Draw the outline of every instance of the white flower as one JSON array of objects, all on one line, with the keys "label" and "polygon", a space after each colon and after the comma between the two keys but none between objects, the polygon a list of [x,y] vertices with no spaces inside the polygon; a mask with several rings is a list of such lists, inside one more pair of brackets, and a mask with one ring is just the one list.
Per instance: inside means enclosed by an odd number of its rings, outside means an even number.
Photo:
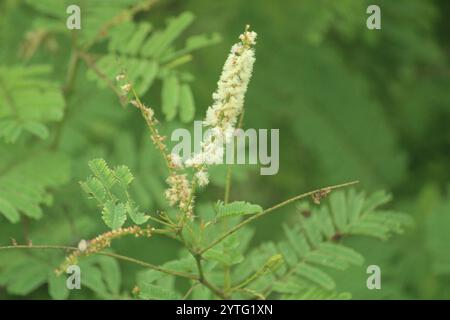
[{"label": "white flower", "polygon": [[183,207],[183,208],[187,207],[190,203],[191,195],[191,189],[189,185],[189,182],[185,174],[177,175],[178,174],[173,174],[168,177],[167,182],[169,184],[169,188],[166,190],[165,195],[171,206],[178,204],[180,208]]},{"label": "white flower", "polygon": [[207,170],[201,170],[195,173],[195,177],[197,180],[199,186],[201,187],[205,186],[209,184],[209,180],[208,173],[205,171]]},{"label": "white flower", "polygon": [[131,89],[131,84],[127,83],[128,84],[125,84],[120,87],[121,89],[124,93],[128,93]]},{"label": "white flower", "polygon": [[232,46],[230,53],[224,65],[218,84],[218,88],[213,94],[213,103],[207,110],[205,119],[203,123],[205,127],[210,127],[213,134],[202,143],[202,152],[196,154],[185,162],[186,166],[198,166],[201,164],[211,164],[222,163],[223,160],[224,148],[223,144],[231,141],[234,133],[238,116],[242,113],[244,102],[244,98],[251,75],[255,58],[252,46],[256,44],[256,33],[248,30],[248,25],[246,31],[238,38],[242,41]]},{"label": "white flower", "polygon": [[171,153],[170,156],[170,160],[172,164],[175,168],[182,168],[183,166],[182,160],[180,156],[179,155],[175,153]]},{"label": "white flower", "polygon": [[83,239],[78,243],[78,247],[79,251],[84,252],[87,248],[87,241]]},{"label": "white flower", "polygon": [[[254,54],[254,50],[249,46],[242,42],[234,45],[226,61],[219,81],[217,90],[213,94],[214,104],[208,108],[204,124],[212,128],[217,127],[223,130],[229,126],[235,126],[238,117],[242,111],[244,103],[244,98],[251,75],[255,59]],[[248,43],[254,43],[254,38],[249,36],[253,40]]]}]

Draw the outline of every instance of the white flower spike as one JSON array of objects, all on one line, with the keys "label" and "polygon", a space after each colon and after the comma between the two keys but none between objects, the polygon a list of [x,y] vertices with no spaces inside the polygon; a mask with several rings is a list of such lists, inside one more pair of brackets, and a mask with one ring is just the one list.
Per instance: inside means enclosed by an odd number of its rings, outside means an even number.
[{"label": "white flower spike", "polygon": [[252,74],[253,67],[255,60],[255,52],[253,47],[256,43],[257,34],[253,31],[249,31],[248,24],[244,33],[239,36],[240,42],[232,46],[230,53],[224,65],[218,84],[218,88],[213,94],[213,104],[208,108],[203,125],[211,129],[212,134],[202,142],[202,151],[194,155],[185,162],[186,166],[191,167],[198,167],[205,165],[217,164],[222,162],[224,153],[224,145],[231,141],[235,130],[237,121],[239,116],[243,110],[245,94]]}]

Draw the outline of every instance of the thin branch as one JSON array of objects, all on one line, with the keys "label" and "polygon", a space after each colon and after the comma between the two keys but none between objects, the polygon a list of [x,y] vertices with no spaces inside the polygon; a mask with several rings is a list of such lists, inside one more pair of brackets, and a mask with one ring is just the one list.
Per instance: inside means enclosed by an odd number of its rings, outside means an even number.
[{"label": "thin branch", "polygon": [[227,204],[229,200],[229,198],[231,187],[232,170],[232,166],[228,166],[227,169],[226,181],[224,197],[224,203]]},{"label": "thin branch", "polygon": [[[226,204],[228,203],[231,189],[232,177],[232,166],[228,166],[227,169],[226,183],[225,187],[224,202]],[[243,120],[245,112],[246,111],[242,110],[239,120],[238,124],[238,128],[241,128],[243,124]]]},{"label": "thin branch", "polygon": [[304,198],[311,196],[327,194],[328,193],[335,189],[341,188],[353,185],[358,183],[360,181],[354,181],[336,185],[330,186],[322,188],[305,193],[299,195],[284,201],[265,210],[258,214],[254,215],[238,224],[221,236],[219,237],[206,247],[198,252],[200,255],[207,251],[238,230],[253,221],[275,210],[285,206],[291,203]]},{"label": "thin branch", "polygon": [[11,245],[9,246],[0,246],[0,250],[20,249],[48,249],[53,250],[51,249],[61,250],[74,251],[79,249],[76,247],[67,246],[55,245],[31,245],[33,246],[27,245]]},{"label": "thin branch", "polygon": [[188,290],[183,297],[182,300],[187,300],[190,295],[196,287],[200,285],[200,283],[198,282],[196,283],[194,283]]},{"label": "thin branch", "polygon": [[[225,187],[224,199],[224,203],[227,204],[229,201],[231,189],[232,181],[232,172],[233,166],[229,165],[227,168],[226,182]],[[229,290],[231,285],[230,274],[230,266],[225,266],[224,269],[224,283],[225,291]],[[241,128],[243,125],[244,113],[245,115],[245,109],[243,109],[240,115],[237,128]],[[224,227],[226,228],[229,226],[225,220]],[[233,143],[233,148],[235,147]],[[234,149],[237,150],[237,148]]]},{"label": "thin branch", "polygon": [[[99,251],[92,254],[107,256],[132,263],[151,269],[171,275],[185,278],[193,280],[199,280],[199,277],[195,275],[166,269],[160,267],[137,259],[126,256],[104,251]],[[21,249],[30,250],[34,249],[47,250],[56,250],[75,251],[80,250],[76,247],[56,245],[31,245],[33,246],[25,245],[12,245],[10,246],[0,246],[0,250],[8,250]]]},{"label": "thin branch", "polygon": [[139,265],[164,273],[171,275],[177,276],[193,280],[199,280],[198,276],[192,274],[181,272],[171,270],[162,268],[156,265],[151,264],[134,258],[113,253],[102,251],[101,251],[97,253],[97,254],[111,257]]},{"label": "thin branch", "polygon": [[177,234],[179,235],[180,240],[191,255],[194,259],[195,260],[198,272],[198,277],[197,281],[201,284],[208,288],[211,291],[219,297],[225,300],[229,297],[221,290],[208,281],[205,276],[201,260],[203,259],[200,255],[195,253],[192,248],[189,247],[182,233]]},{"label": "thin branch", "polygon": [[262,294],[253,290],[246,288],[239,288],[241,289],[237,289],[237,291],[244,292],[244,293],[249,294],[255,297],[259,300],[266,300],[266,297]]},{"label": "thin branch", "polygon": [[97,67],[95,62],[93,58],[88,54],[84,52],[78,52],[79,57],[85,62],[88,67],[89,68],[101,79],[105,82],[110,89],[117,95],[119,99],[122,104],[124,103],[123,99],[123,95],[118,89],[114,83]]},{"label": "thin branch", "polygon": [[202,284],[208,288],[215,294],[221,298],[225,300],[229,298],[223,293],[223,292],[208,281],[205,277],[201,261],[201,257],[200,255],[196,255],[192,253],[195,259],[199,275],[198,281]]},{"label": "thin branch", "polygon": [[156,127],[157,121],[154,116],[150,119],[146,112],[148,111],[146,106],[142,102],[139,96],[135,90],[133,85],[131,85],[131,81],[128,80],[128,75],[126,75],[128,82],[131,86],[131,91],[133,95],[136,102],[136,106],[140,111],[143,118],[144,118],[151,133],[152,142],[155,146],[160,152],[164,160],[170,175],[173,170],[169,156],[166,151],[166,147],[163,142],[165,137],[160,135]]},{"label": "thin branch", "polygon": [[76,74],[78,70],[78,65],[79,57],[77,51],[77,44],[78,34],[76,31],[72,31],[71,36],[71,50],[67,72],[66,79],[66,81],[63,88],[63,92],[64,92],[66,96],[72,91],[75,81],[76,77]]},{"label": "thin branch", "polygon": [[175,225],[173,225],[166,222],[162,220],[152,216],[149,213],[149,219],[153,221],[164,225],[170,228],[173,228],[177,226]]}]

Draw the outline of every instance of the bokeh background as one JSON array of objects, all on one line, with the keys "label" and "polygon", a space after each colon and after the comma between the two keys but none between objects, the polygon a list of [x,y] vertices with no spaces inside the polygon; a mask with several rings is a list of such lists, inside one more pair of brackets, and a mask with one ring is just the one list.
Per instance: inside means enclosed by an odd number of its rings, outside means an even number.
[{"label": "bokeh background", "polygon": [[[382,272],[382,290],[367,290],[365,268],[355,268],[336,274],[339,290],[352,292],[354,299],[450,299],[450,100],[450,23],[448,19],[450,2],[417,0],[386,1],[238,0],[216,1],[206,0],[160,1],[149,9],[134,16],[134,21],[147,21],[156,27],[163,27],[168,18],[189,10],[196,16],[195,21],[177,41],[182,44],[189,35],[218,33],[222,40],[193,53],[192,61],[180,67],[195,78],[190,83],[195,99],[195,120],[203,118],[230,47],[248,23],[258,34],[255,69],[246,98],[244,128],[280,128],[280,169],[276,176],[260,176],[257,167],[235,167],[231,196],[232,200],[244,200],[267,207],[295,195],[318,187],[359,179],[357,189],[370,192],[382,189],[393,193],[392,209],[409,213],[415,218],[416,226],[406,234],[385,242],[353,238],[348,243],[365,255],[367,264],[380,265]],[[0,215],[0,244],[9,244],[12,238],[19,242],[74,244],[106,230],[95,205],[84,197],[78,183],[88,175],[87,160],[100,156],[113,164],[128,164],[135,174],[137,186],[133,192],[142,206],[150,211],[168,207],[162,196],[165,173],[149,143],[145,125],[134,109],[121,106],[117,97],[109,88],[101,87],[89,76],[86,66],[80,65],[72,91],[66,95],[64,118],[49,125],[50,136],[45,140],[22,136],[14,143],[0,142],[0,175],[8,171],[7,154],[21,159],[28,155],[23,150],[40,150],[49,146],[63,155],[69,169],[63,183],[51,189],[48,205],[42,205],[43,217],[37,220],[25,217],[13,225]],[[34,47],[29,32],[49,23],[40,21],[51,17],[47,5],[52,1],[19,1],[3,0],[0,4],[0,66],[44,64],[53,65],[51,77],[56,83],[65,84],[71,44],[70,32],[49,33]],[[155,237],[152,241],[127,239],[114,243],[115,250],[154,263],[162,263],[177,256],[177,244]],[[1,252],[0,257],[0,298],[49,298],[46,280],[23,271],[37,281],[30,287],[20,290],[10,290],[4,275],[13,262],[29,261],[25,253]],[[293,207],[286,208],[254,224],[256,232],[252,245],[281,237],[281,224],[297,213]],[[225,170],[219,167],[213,175],[213,185],[200,194],[198,201],[205,204],[223,197]],[[144,101],[153,106],[161,120],[161,84],[157,82],[143,96]],[[368,30],[366,9],[372,3],[381,7],[381,30]],[[121,263],[121,291],[131,290],[138,268]],[[36,255],[55,267],[62,258],[59,252]],[[179,126],[190,127],[176,120],[162,126],[166,133]],[[93,298],[95,293],[72,293],[70,298]],[[101,41],[91,51],[99,55],[107,49]],[[73,1],[82,7],[99,5],[97,1]],[[60,1],[54,0],[56,8]]]}]

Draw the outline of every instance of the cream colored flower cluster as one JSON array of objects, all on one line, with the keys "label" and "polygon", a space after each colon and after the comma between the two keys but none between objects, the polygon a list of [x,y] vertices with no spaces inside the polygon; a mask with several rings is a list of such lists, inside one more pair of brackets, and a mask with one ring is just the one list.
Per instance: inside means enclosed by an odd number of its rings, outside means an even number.
[{"label": "cream colored flower cluster", "polygon": [[177,205],[181,210],[189,215],[192,213],[193,207],[192,191],[190,185],[189,181],[186,174],[171,174],[166,181],[169,186],[165,193],[166,198],[171,206]]},{"label": "cream colored flower cluster", "polygon": [[[185,162],[186,166],[198,168],[207,165],[222,163],[224,152],[224,146],[232,139],[238,118],[242,112],[244,104],[244,99],[248,84],[252,74],[253,66],[255,59],[255,55],[253,47],[256,43],[256,33],[248,30],[248,25],[246,31],[239,37],[240,42],[232,46],[231,51],[224,65],[222,73],[218,82],[218,88],[213,94],[213,104],[208,108],[204,122],[204,126],[210,128],[210,133],[204,140],[201,145],[203,151],[195,154]],[[207,180],[201,179],[202,183]],[[204,172],[200,175],[204,177]]]},{"label": "cream colored flower cluster", "polygon": [[224,134],[224,138],[229,138],[232,134],[238,118],[242,111],[244,103],[244,98],[251,75],[255,58],[253,46],[256,42],[256,33],[251,31],[246,31],[240,37],[241,42],[234,45],[226,61],[219,81],[217,90],[213,94],[214,104],[208,108],[204,124],[209,127],[214,128],[219,128]]}]

